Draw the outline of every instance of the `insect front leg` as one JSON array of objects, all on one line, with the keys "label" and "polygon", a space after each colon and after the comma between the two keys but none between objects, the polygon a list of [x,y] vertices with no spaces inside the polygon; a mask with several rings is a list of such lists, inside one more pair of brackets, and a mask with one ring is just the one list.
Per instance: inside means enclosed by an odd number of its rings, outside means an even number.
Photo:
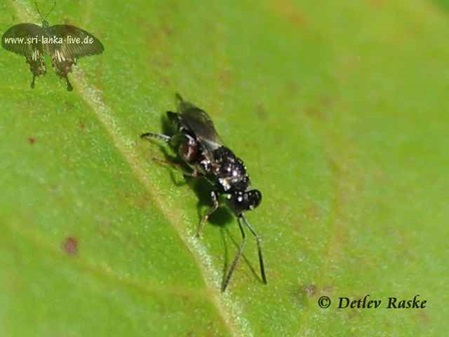
[{"label": "insect front leg", "polygon": [[218,197],[219,196],[218,192],[213,190],[211,193],[211,198],[213,205],[204,215],[202,218],[200,223],[198,229],[196,236],[199,237],[201,236],[204,225],[207,221],[211,214],[212,214],[217,210],[219,206]]}]

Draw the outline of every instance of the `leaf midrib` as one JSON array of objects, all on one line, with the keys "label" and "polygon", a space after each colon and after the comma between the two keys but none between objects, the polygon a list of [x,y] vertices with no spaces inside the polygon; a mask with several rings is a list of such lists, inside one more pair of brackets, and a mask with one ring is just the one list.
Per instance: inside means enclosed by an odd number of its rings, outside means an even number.
[{"label": "leaf midrib", "polygon": [[[207,288],[207,297],[213,303],[229,331],[234,336],[254,336],[248,320],[244,317],[237,301],[228,293],[222,294],[219,289],[220,272],[214,267],[210,256],[205,245],[181,229],[185,224],[180,213],[173,213],[167,206],[167,202],[159,192],[156,185],[149,178],[146,168],[139,155],[135,150],[132,138],[125,135],[113,116],[113,110],[103,103],[101,92],[88,83],[81,69],[77,69],[73,77],[73,85],[81,99],[89,106],[111,137],[113,144],[130,167],[137,180],[141,183],[154,201],[156,206],[162,213],[173,227],[192,256],[200,271]],[[32,21],[31,17],[28,13],[32,12],[31,8],[17,2],[10,2],[16,11],[18,18],[27,21]]]}]

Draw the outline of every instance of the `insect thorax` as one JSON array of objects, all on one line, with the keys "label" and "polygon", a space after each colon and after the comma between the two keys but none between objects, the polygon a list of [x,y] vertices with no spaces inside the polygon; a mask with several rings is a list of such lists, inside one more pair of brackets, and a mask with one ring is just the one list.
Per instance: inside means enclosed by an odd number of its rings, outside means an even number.
[{"label": "insect thorax", "polygon": [[231,193],[237,191],[244,191],[249,187],[250,180],[246,172],[246,168],[241,159],[235,156],[233,152],[225,146],[221,146],[212,152],[213,158],[207,170],[207,173],[215,177],[219,185],[225,193]]}]

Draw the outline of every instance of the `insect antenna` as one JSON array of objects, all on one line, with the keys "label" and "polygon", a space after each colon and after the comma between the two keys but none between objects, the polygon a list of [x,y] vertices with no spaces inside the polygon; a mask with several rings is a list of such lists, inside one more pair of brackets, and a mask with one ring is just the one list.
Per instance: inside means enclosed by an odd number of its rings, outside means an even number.
[{"label": "insect antenna", "polygon": [[42,16],[42,15],[39,9],[39,7],[37,3],[37,1],[35,1],[35,4],[37,11],[43,22],[45,22],[48,16],[53,10],[56,6],[56,1],[54,1],[53,7],[49,10],[45,16],[46,17]]},{"label": "insect antenna", "polygon": [[246,219],[243,214],[241,215],[240,215],[238,219],[242,218],[247,228],[249,229],[256,239],[258,252],[259,261],[261,277],[264,284],[267,284],[267,281],[265,271],[264,262],[261,245],[261,240],[257,233],[255,231],[250,225]]},{"label": "insect antenna", "polygon": [[44,25],[48,26],[47,18],[56,6],[56,1],[53,2],[53,6],[45,15],[44,17],[39,9],[39,5],[38,7],[37,1],[35,1],[34,4],[36,7],[37,12],[41,18],[44,23]]},{"label": "insect antenna", "polygon": [[260,270],[262,280],[265,285],[267,282],[265,270],[260,238],[254,230],[250,225],[246,219],[243,214],[238,216],[238,222],[240,230],[242,237],[242,241],[240,245],[237,253],[224,279],[222,284],[221,291],[223,292],[225,291],[234,271],[243,252],[246,241],[246,234],[242,222],[243,220],[244,225],[249,229],[256,239],[258,251]]},{"label": "insect antenna", "polygon": [[239,215],[238,220],[239,227],[242,237],[242,242],[241,242],[238,250],[224,279],[222,283],[221,291],[223,292],[225,291],[235,269],[242,254],[246,241],[246,235],[243,227],[241,222],[241,218]]}]

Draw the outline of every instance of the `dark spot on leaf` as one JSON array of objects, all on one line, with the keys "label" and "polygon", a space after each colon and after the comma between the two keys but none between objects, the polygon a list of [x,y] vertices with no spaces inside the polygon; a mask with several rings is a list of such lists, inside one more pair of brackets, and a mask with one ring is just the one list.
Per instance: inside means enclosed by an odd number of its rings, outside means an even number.
[{"label": "dark spot on leaf", "polygon": [[327,108],[329,108],[333,106],[334,102],[333,98],[328,96],[322,96],[320,99],[320,101],[321,105]]},{"label": "dark spot on leaf", "polygon": [[73,237],[67,237],[64,241],[62,247],[65,252],[69,255],[76,255],[78,251],[78,241]]},{"label": "dark spot on leaf", "polygon": [[135,205],[141,209],[146,210],[148,209],[148,205],[150,205],[152,201],[152,198],[147,194],[149,193],[142,193],[138,195],[137,195],[135,203]]},{"label": "dark spot on leaf", "polygon": [[384,0],[369,0],[368,3],[371,7],[378,9],[381,9],[385,7],[386,1]]},{"label": "dark spot on leaf", "polygon": [[233,82],[233,78],[232,71],[229,69],[222,68],[218,73],[218,78],[223,87],[228,87],[232,86]]},{"label": "dark spot on leaf", "polygon": [[292,293],[293,302],[301,309],[307,307],[310,302],[310,297],[314,297],[317,293],[317,288],[316,286],[312,284],[308,285],[300,284],[299,287],[295,287]]},{"label": "dark spot on leaf", "polygon": [[304,292],[309,296],[313,296],[315,295],[317,291],[317,287],[313,284],[309,284],[311,285],[306,285],[304,288]]},{"label": "dark spot on leaf", "polygon": [[28,141],[32,146],[36,141],[37,140],[33,137],[29,137],[28,140]]},{"label": "dark spot on leaf", "polygon": [[285,85],[285,90],[287,94],[289,97],[299,93],[300,89],[300,87],[298,83],[296,81],[290,80]]},{"label": "dark spot on leaf", "polygon": [[317,221],[322,215],[322,211],[318,205],[318,204],[313,202],[309,202],[305,205],[304,212],[304,213],[309,221]]},{"label": "dark spot on leaf", "polygon": [[322,119],[324,118],[324,114],[322,110],[316,107],[307,107],[305,110],[306,113],[308,117]]},{"label": "dark spot on leaf", "polygon": [[307,21],[302,13],[299,9],[297,4],[290,0],[283,0],[279,1],[275,1],[274,9],[277,14],[284,20],[285,20],[297,28],[302,28],[307,26]]},{"label": "dark spot on leaf", "polygon": [[64,101],[64,103],[65,109],[71,111],[69,110],[74,110],[75,108],[75,107],[74,103],[73,103],[69,101]]},{"label": "dark spot on leaf", "polygon": [[423,324],[428,324],[429,322],[429,318],[428,314],[424,311],[420,310],[418,310],[416,314],[419,322]]},{"label": "dark spot on leaf", "polygon": [[163,25],[161,28],[161,30],[167,37],[172,35],[173,33],[173,28],[167,25]]}]

